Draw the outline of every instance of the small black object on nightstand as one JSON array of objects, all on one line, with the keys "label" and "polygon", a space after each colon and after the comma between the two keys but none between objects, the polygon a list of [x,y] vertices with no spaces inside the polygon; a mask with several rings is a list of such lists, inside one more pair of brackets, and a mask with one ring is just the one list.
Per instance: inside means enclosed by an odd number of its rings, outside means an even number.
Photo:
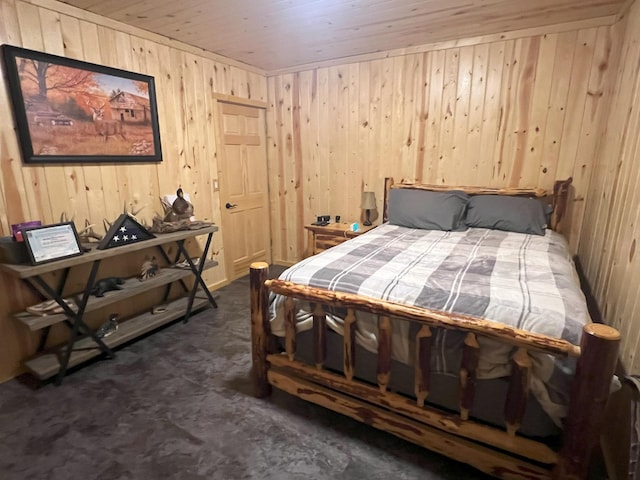
[{"label": "small black object on nightstand", "polygon": [[321,216],[317,216],[317,221],[313,223],[312,224],[312,225],[319,226],[325,226],[329,225],[331,216],[327,215],[323,215]]}]

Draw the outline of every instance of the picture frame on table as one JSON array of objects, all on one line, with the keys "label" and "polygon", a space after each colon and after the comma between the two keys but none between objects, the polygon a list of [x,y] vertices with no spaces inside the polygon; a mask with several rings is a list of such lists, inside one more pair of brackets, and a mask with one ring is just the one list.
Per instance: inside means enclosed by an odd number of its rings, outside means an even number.
[{"label": "picture frame on table", "polygon": [[29,259],[32,265],[37,265],[63,259],[82,255],[84,251],[81,245],[75,226],[74,222],[65,222],[61,223],[27,228],[21,230],[23,240],[26,246]]},{"label": "picture frame on table", "polygon": [[23,161],[27,164],[160,162],[162,158],[154,77],[8,45],[2,45],[8,89],[11,99]]}]

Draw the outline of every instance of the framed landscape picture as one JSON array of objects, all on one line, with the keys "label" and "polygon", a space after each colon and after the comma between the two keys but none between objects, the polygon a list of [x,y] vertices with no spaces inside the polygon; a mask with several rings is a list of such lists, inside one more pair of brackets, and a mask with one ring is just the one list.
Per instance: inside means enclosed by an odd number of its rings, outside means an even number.
[{"label": "framed landscape picture", "polygon": [[19,140],[24,162],[30,164],[111,162],[158,162],[162,160],[154,79],[153,77],[7,45],[2,46],[11,102],[13,106]]}]

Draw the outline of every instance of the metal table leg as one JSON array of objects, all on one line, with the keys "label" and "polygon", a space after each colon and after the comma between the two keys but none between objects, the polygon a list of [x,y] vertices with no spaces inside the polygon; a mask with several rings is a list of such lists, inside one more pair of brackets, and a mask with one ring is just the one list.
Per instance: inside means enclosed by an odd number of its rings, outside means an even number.
[{"label": "metal table leg", "polygon": [[35,281],[42,290],[59,304],[67,316],[72,320],[70,336],[64,348],[58,373],[55,380],[55,385],[60,385],[66,372],[73,348],[74,344],[81,334],[92,338],[99,348],[104,353],[110,358],[114,356],[113,352],[96,334],[84,321],[83,317],[91,290],[94,285],[100,263],[100,260],[94,262],[82,296],[82,300],[78,306],[78,311],[74,312],[66,303],[59,293],[50,286],[39,276],[33,277]]},{"label": "metal table leg", "polygon": [[184,322],[186,323],[191,313],[194,299],[199,286],[201,286],[207,296],[210,303],[214,308],[217,308],[217,304],[214,299],[201,276],[210,246],[213,233],[209,233],[207,239],[204,249],[197,266],[194,264],[184,246],[184,241],[177,241],[178,248],[188,263],[195,277],[194,285],[190,293],[187,308],[185,315]]}]

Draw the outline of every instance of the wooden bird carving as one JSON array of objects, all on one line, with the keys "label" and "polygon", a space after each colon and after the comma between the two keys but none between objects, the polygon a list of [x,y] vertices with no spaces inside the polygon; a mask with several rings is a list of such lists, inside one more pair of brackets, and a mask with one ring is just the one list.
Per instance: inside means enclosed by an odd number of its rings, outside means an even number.
[{"label": "wooden bird carving", "polygon": [[183,189],[179,188],[176,193],[177,197],[172,204],[170,209],[167,213],[164,220],[168,222],[173,222],[181,220],[187,220],[193,215],[194,209],[193,205],[188,201],[184,197]]}]

